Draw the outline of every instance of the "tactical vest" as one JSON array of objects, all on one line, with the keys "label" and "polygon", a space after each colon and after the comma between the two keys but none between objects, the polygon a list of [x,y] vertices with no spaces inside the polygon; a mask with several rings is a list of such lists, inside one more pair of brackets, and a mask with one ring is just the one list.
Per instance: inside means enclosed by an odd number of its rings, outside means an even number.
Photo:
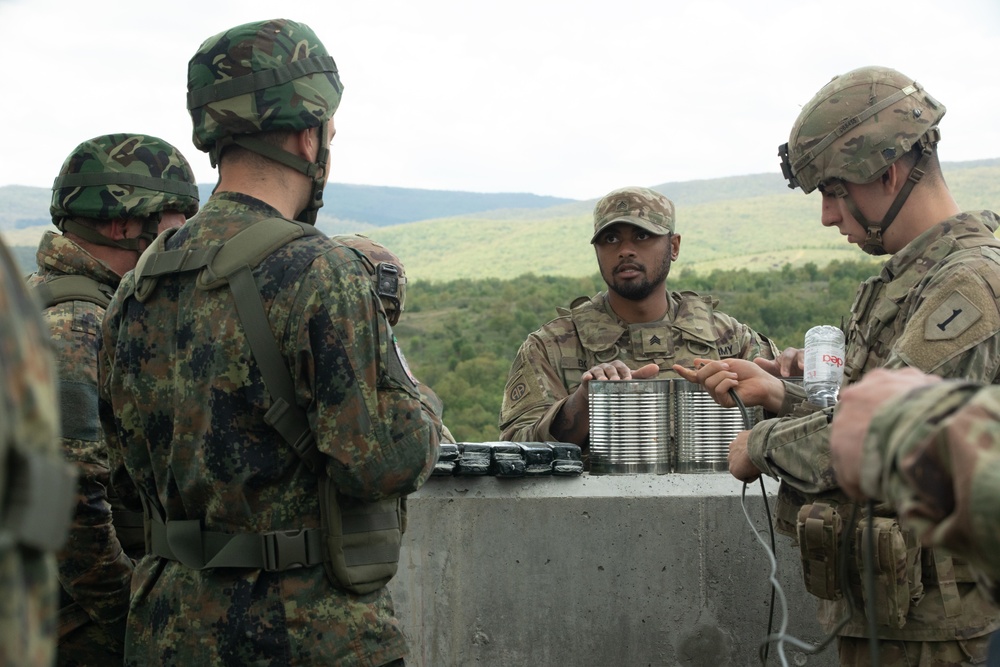
[{"label": "tactical vest", "polygon": [[[560,309],[560,313],[571,317],[580,347],[571,339],[559,344],[562,357],[560,371],[567,389],[579,384],[579,376],[594,365],[620,359],[629,363],[657,363],[663,371],[674,372],[670,369],[674,363],[693,357],[720,359],[714,317],[714,300],[691,292],[670,293],[670,300],[676,303],[676,312],[671,321],[663,320],[657,322],[623,325],[605,311],[603,299],[583,297],[574,300],[569,310]],[[578,357],[582,348],[583,358]]]},{"label": "tactical vest", "polygon": [[[853,382],[868,370],[882,366],[898,334],[894,324],[898,320],[908,321],[911,309],[918,304],[904,303],[906,310],[901,312],[897,302],[905,300],[908,294],[926,275],[908,271],[887,283],[878,276],[867,279],[862,285],[852,305],[847,345],[849,352],[845,361],[845,383]],[[1000,266],[1000,240],[978,236],[967,239],[953,239],[960,250],[943,255],[950,263],[974,255],[979,255]],[[994,294],[1000,299],[1000,285],[991,284]],[[992,276],[987,274],[986,279],[991,280]]]},{"label": "tactical vest", "polygon": [[[780,486],[775,525],[779,531],[795,536],[799,544],[806,589],[821,600],[821,616],[832,626],[845,612],[848,594],[853,600],[853,610],[863,609],[867,598],[874,596],[880,638],[902,640],[947,640],[970,623],[974,626],[997,614],[979,595],[964,596],[960,593],[975,584],[976,576],[967,562],[940,549],[921,548],[912,531],[898,525],[893,509],[877,504],[872,522],[875,567],[874,590],[869,590],[863,577],[862,546],[867,539],[867,510],[859,504],[854,512],[859,519],[852,525],[848,525],[853,506],[850,500],[837,490],[816,497],[801,493],[784,483]],[[852,306],[847,358],[845,362],[845,382],[854,382],[867,371],[883,365],[898,335],[896,323],[908,321],[916,302],[906,302],[909,293],[928,272],[908,274],[904,272],[888,283],[877,276],[864,281]],[[957,240],[937,259],[951,262],[976,254],[1000,265],[1000,241],[980,236]],[[943,614],[932,626],[907,624],[907,617],[913,607],[923,601],[927,589],[932,589]],[[843,628],[842,633],[863,637],[866,627],[854,620]],[[842,552],[839,541],[847,539],[846,581],[840,574]],[[990,284],[995,296],[1000,297],[1000,285]]]},{"label": "tactical vest", "polygon": [[364,503],[339,494],[325,471],[325,457],[318,451],[304,411],[296,404],[292,379],[270,325],[252,270],[271,254],[297,238],[323,234],[313,226],[280,218],[269,218],[257,222],[220,245],[192,249],[166,250],[166,243],[176,229],[166,232],[141,256],[134,272],[136,298],[142,303],[151,297],[160,276],[198,271],[197,287],[210,290],[229,284],[238,315],[273,404],[263,418],[319,478],[321,529],[296,529],[258,533],[233,534],[202,530],[202,520],[167,520],[156,499],[140,491],[147,519],[149,551],[158,556],[175,560],[191,568],[242,567],[277,571],[322,565],[332,583],[357,594],[369,593],[385,585],[397,571],[403,522],[400,499]]},{"label": "tactical vest", "polygon": [[36,296],[44,310],[61,303],[72,301],[87,301],[106,309],[114,292],[113,288],[87,276],[79,275],[60,275],[35,285],[33,289]]},{"label": "tactical vest", "polygon": [[[87,276],[79,275],[59,275],[34,285],[32,291],[44,310],[65,302],[83,301],[95,304],[103,309],[107,308],[114,293],[114,288]],[[119,541],[126,552],[133,553],[144,543],[142,514],[119,507],[112,512],[112,523]]]}]

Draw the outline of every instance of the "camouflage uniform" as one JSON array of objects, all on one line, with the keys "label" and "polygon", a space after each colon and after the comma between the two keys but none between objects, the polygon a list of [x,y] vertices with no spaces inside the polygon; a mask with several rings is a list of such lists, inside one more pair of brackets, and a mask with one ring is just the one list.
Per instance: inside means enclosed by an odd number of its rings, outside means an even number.
[{"label": "camouflage uniform", "polygon": [[[134,299],[133,273],[127,275],[109,308],[103,327],[102,416],[114,456],[123,456],[126,469],[143,492],[163,507],[167,520],[201,519],[204,529],[234,534],[320,527],[317,478],[262,419],[272,402],[234,313],[228,289],[199,290],[192,276],[165,276],[144,305]],[[416,387],[390,358],[398,352],[384,337],[390,329],[372,292],[368,276],[355,253],[318,235],[289,243],[263,261],[255,273],[272,327],[295,378],[296,398],[307,411],[320,450],[329,457],[326,470],[342,493],[372,499],[410,493],[426,480],[437,456],[431,419],[422,412]],[[222,568],[198,570],[150,554],[137,563],[126,645],[127,664],[305,664],[378,665],[405,655],[405,643],[385,587],[366,596],[355,596],[330,585],[321,566],[277,572]],[[168,248],[198,248],[221,243],[257,220],[278,215],[277,211],[246,195],[223,193],[210,199],[199,214],[170,238]]]},{"label": "camouflage uniform", "polygon": [[[43,311],[43,317],[54,343],[59,376],[62,419],[61,440],[64,454],[79,470],[77,506],[67,545],[59,556],[61,590],[58,665],[95,665],[121,662],[133,560],[144,551],[141,531],[122,529],[123,508],[111,493],[107,454],[98,417],[97,393],[98,337],[104,306],[87,299],[68,296]],[[174,210],[192,215],[197,209],[197,191],[189,164],[172,146],[154,137],[118,134],[101,136],[81,143],[65,161],[53,192],[52,221],[63,230],[79,218],[108,222],[113,219],[141,218],[154,235],[160,210]],[[28,280],[29,286],[52,285],[66,275],[88,278],[110,297],[120,282],[118,274],[71,239],[49,231],[42,237],[37,254],[38,269]],[[118,512],[117,527],[112,525],[112,507]],[[163,191],[178,186],[185,194]],[[103,246],[117,243],[102,237]],[[90,179],[86,182],[72,183],[72,179]]]},{"label": "camouflage uniform", "polygon": [[[100,413],[113,458],[120,458],[145,502],[170,525],[194,525],[216,534],[258,536],[272,531],[320,530],[320,478],[270,424],[265,415],[275,403],[228,289],[198,286],[198,273],[166,273],[150,289],[143,278],[139,301],[134,272],[125,276],[102,325]],[[305,413],[325,475],[344,496],[367,502],[411,493],[427,479],[437,458],[439,421],[423,410],[416,385],[409,377],[367,273],[357,253],[317,233],[288,242],[253,265],[253,277],[282,361],[290,375],[294,403]],[[332,584],[321,566],[280,569],[226,566],[189,567],[177,559],[148,554],[136,566],[126,640],[126,664],[381,665],[404,657],[407,648],[386,587],[357,595]],[[324,127],[339,101],[340,85],[332,59],[306,25],[278,20],[236,27],[204,42],[189,66],[189,97],[198,145],[218,157],[216,138],[244,139],[230,124],[260,112],[244,131]],[[196,253],[218,247],[255,222],[281,216],[275,208],[245,193],[223,192],[212,197],[192,220],[164,240],[167,252]],[[292,78],[226,97],[233,87],[213,84],[218,79],[238,87],[276,69]],[[320,169],[311,201],[321,197],[323,174]],[[199,102],[199,91],[215,89],[217,94]],[[289,124],[261,128],[262,119]],[[251,133],[245,148],[259,149]],[[256,103],[239,101],[260,95]]]},{"label": "camouflage uniform", "polygon": [[771,341],[733,318],[716,310],[717,300],[690,292],[670,291],[668,311],[662,321],[629,325],[618,318],[608,304],[606,291],[588,299],[578,299],[566,313],[531,334],[518,351],[507,381],[500,416],[501,439],[515,441],[558,441],[550,432],[552,421],[568,397],[580,384],[582,374],[598,363],[620,359],[633,369],[649,363],[657,363],[661,369],[658,378],[680,377],[671,368],[675,363],[691,367],[695,358],[717,359],[730,358],[775,358],[777,350]]},{"label": "camouflage uniform", "polygon": [[[987,211],[959,214],[925,231],[893,256],[878,275],[863,283],[852,307],[845,358],[844,385],[856,382],[870,369],[911,366],[928,373],[989,383],[1000,382],[1000,245],[993,236],[1000,220],[995,214]],[[891,162],[914,146],[922,152],[915,171],[930,156],[939,135],[935,126],[945,109],[916,83],[887,68],[863,68],[834,79],[803,110],[782,153],[786,156],[785,176],[808,191],[824,184],[839,197],[848,197],[840,181],[865,183],[885,172]],[[878,576],[878,637],[883,648],[882,665],[909,664],[918,659],[935,664],[964,664],[970,655],[982,661],[988,632],[1000,627],[1000,613],[977,593],[969,565],[939,549],[919,549],[911,532],[898,533],[907,566]],[[781,479],[775,526],[800,541],[811,535],[820,515],[804,513],[832,506],[850,535],[852,564],[861,550],[854,526],[846,526],[853,505],[837,486],[830,458],[828,411],[818,411],[803,403],[789,416],[756,424],[747,443],[750,459],[762,472]],[[841,665],[868,665],[867,622],[857,565],[849,566],[848,582],[837,581],[838,592],[818,573],[836,557],[830,547],[817,554],[804,545],[803,565],[809,591],[820,596],[820,624],[829,632],[848,614],[851,620],[839,630]],[[879,223],[870,223],[866,252],[883,254],[882,234],[895,213]],[[892,506],[880,504],[874,507],[887,531],[898,530]],[[844,114],[868,107],[882,112],[843,119]],[[853,608],[842,593],[846,587],[853,591]],[[900,208],[908,189],[896,201]]]},{"label": "camouflage uniform", "polygon": [[[501,439],[513,441],[559,441],[551,432],[552,423],[572,393],[580,386],[582,375],[597,364],[620,360],[633,370],[650,363],[659,364],[658,378],[680,377],[672,368],[675,363],[691,367],[695,358],[775,358],[777,350],[771,341],[727,315],[716,310],[717,300],[690,292],[666,291],[666,311],[659,321],[629,324],[617,316],[611,305],[608,292],[576,299],[568,309],[557,309],[561,316],[531,334],[520,348],[509,372],[499,419]],[[652,237],[673,236],[675,229],[674,203],[662,194],[648,188],[631,186],[614,190],[597,201],[594,210],[594,232],[590,243],[595,244],[605,231],[619,224],[629,225]],[[662,269],[664,282],[672,259],[668,256]],[[614,289],[607,275],[604,280]]]},{"label": "camouflage uniform", "polygon": [[[25,292],[15,262],[0,243],[0,507],[5,517],[10,510],[9,490],[15,481],[12,460],[14,451],[43,455],[54,460],[59,458],[57,431],[59,416],[54,365],[44,326],[38,315],[37,308]],[[55,656],[58,587],[54,554],[24,545],[6,526],[0,532],[0,665],[46,666],[52,664]]]},{"label": "camouflage uniform", "polygon": [[[405,292],[407,281],[402,261],[386,247],[362,234],[336,235],[333,239],[358,251],[371,277],[375,291],[379,296],[390,325],[396,326],[405,307]],[[436,414],[443,413],[443,404],[438,396],[430,387],[417,381],[422,400]],[[442,424],[441,443],[456,443],[455,439],[446,425]],[[385,272],[381,270],[388,265],[391,271]]]},{"label": "camouflage uniform", "polygon": [[996,471],[1000,469],[1000,387],[986,387],[971,383],[952,381],[920,388],[903,399],[886,404],[873,417],[864,446],[861,482],[863,491],[871,497],[883,498],[897,508],[900,517],[924,543],[945,548],[966,558],[984,578],[994,600],[1000,603],[1000,497]]}]

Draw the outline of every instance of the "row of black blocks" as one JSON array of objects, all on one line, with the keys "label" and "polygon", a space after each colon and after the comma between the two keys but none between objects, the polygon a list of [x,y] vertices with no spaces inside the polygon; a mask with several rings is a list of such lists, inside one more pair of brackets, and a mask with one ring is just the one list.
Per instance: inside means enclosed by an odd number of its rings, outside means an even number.
[{"label": "row of black blocks", "polygon": [[467,442],[457,443],[441,443],[439,457],[432,475],[462,475],[507,477],[544,476],[549,475],[566,476],[583,474],[583,463],[580,447],[572,443],[552,442],[514,442],[499,441],[478,443]]}]

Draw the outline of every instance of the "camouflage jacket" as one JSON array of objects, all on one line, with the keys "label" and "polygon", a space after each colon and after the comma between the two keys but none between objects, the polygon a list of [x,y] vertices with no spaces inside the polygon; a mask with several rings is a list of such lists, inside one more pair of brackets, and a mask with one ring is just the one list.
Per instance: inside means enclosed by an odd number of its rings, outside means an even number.
[{"label": "camouflage jacket", "polygon": [[[61,303],[43,310],[43,317],[54,344],[59,380],[62,422],[61,441],[66,459],[76,465],[79,471],[77,503],[68,543],[59,556],[59,578],[62,585],[62,616],[71,614],[70,603],[75,602],[93,619],[108,627],[119,626],[117,634],[121,640],[124,620],[128,610],[132,562],[124,552],[112,524],[112,506],[108,496],[110,481],[107,453],[98,417],[97,388],[98,335],[104,308],[91,302],[79,300]],[[63,235],[46,231],[37,250],[37,271],[28,278],[28,286],[34,286],[63,275],[82,275],[114,289],[121,279],[114,271]]]},{"label": "camouflage jacket", "polygon": [[580,384],[582,374],[598,363],[621,359],[633,370],[650,362],[660,365],[659,378],[679,377],[671,368],[675,364],[691,366],[695,358],[775,358],[777,350],[770,340],[729,316],[716,310],[717,300],[690,292],[668,292],[668,312],[661,321],[629,325],[619,320],[607,303],[606,292],[587,299],[578,299],[569,311],[531,334],[519,349],[508,376],[499,421],[501,439],[515,441],[549,441],[557,439],[550,432],[552,421],[569,396]]},{"label": "camouflage jacket", "polygon": [[1000,602],[1000,485],[996,477],[1000,467],[1000,388],[953,381],[919,389],[904,400],[898,400],[883,406],[873,418],[864,447],[861,487],[871,497],[883,498],[893,505],[906,525],[913,527],[924,543],[945,548],[963,556],[983,575],[994,601]]},{"label": "camouflage jacket", "polygon": [[[129,476],[167,521],[199,519],[205,531],[252,533],[320,527],[318,478],[263,419],[272,402],[241,326],[229,287],[203,289],[196,284],[198,272],[162,275],[143,302],[135,297],[134,273],[126,274],[102,325],[100,381],[101,418],[113,458],[121,456]],[[342,494],[369,501],[395,497],[414,491],[427,479],[437,458],[440,422],[423,410],[416,384],[406,371],[369,278],[355,253],[321,235],[296,238],[257,264],[253,272],[272,329],[293,381],[297,403],[306,413],[319,451],[326,455],[326,472]],[[279,571],[227,568],[191,569],[176,561],[148,554],[136,566],[126,648],[126,664],[295,664],[380,665],[405,655],[405,641],[386,588],[359,597],[333,587],[320,566]],[[217,246],[260,219],[278,216],[278,212],[255,198],[224,192],[213,197],[167,241],[167,250]]]},{"label": "camouflage jacket", "polygon": [[[862,283],[853,305],[847,336],[844,384],[855,382],[872,368],[912,366],[928,373],[989,383],[1000,381],[1000,243],[994,237],[1000,218],[988,211],[958,214],[926,231],[886,262],[879,274]],[[781,479],[775,525],[783,532],[793,533],[798,508],[819,495],[839,505],[848,502],[836,485],[830,458],[828,416],[823,411],[764,421],[752,428],[748,444],[749,456],[756,466],[767,474]],[[880,638],[922,641],[934,641],[982,635],[1000,626],[1000,612],[977,601],[973,590],[964,615],[944,617],[940,588],[926,584],[920,605],[911,606],[904,628],[896,630],[880,627]],[[821,620],[829,630],[846,613],[846,602],[821,601]],[[845,636],[866,637],[864,614],[859,601],[851,622],[840,632]],[[879,513],[893,515],[888,507]]]},{"label": "camouflage jacket", "polygon": [[[23,279],[5,247],[0,244],[0,509],[6,517],[11,471],[10,460],[14,449],[46,454],[55,459],[59,459],[58,430],[59,408],[57,400],[55,366],[46,331],[37,307],[24,288]],[[53,664],[55,655],[58,584],[54,554],[21,547],[4,529],[0,533],[0,665],[47,666]]]}]

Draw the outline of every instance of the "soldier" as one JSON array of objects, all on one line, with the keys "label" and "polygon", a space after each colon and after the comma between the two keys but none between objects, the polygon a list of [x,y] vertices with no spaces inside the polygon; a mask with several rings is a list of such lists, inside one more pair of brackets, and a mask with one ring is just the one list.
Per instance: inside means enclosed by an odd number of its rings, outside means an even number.
[{"label": "soldier", "polygon": [[148,519],[150,552],[136,565],[125,645],[126,664],[401,665],[407,649],[385,584],[396,570],[401,542],[400,497],[417,489],[430,475],[438,455],[440,417],[425,410],[363,263],[356,252],[323,236],[313,225],[327,177],[334,116],[343,89],[334,60],[309,26],[281,18],[236,26],[204,41],[188,64],[188,100],[197,148],[208,152],[220,175],[214,194],[185,226],[161,236],[115,293],[102,326],[100,415],[114,456],[122,457]]},{"label": "soldier", "polygon": [[861,381],[844,390],[831,425],[830,444],[835,474],[842,489],[855,499],[883,499],[895,506],[902,521],[914,530],[923,545],[945,547],[967,558],[992,584],[993,598],[1000,603],[1000,531],[996,524],[1000,517],[1000,486],[994,478],[1000,464],[1000,387],[940,378],[909,368],[901,370],[875,369]]},{"label": "soldier", "polygon": [[499,422],[502,440],[571,442],[586,450],[589,437],[588,381],[677,377],[670,365],[677,363],[690,365],[695,357],[752,359],[758,357],[774,360],[777,350],[769,339],[716,309],[717,300],[690,292],[666,291],[665,286],[671,263],[678,258],[681,236],[675,233],[674,204],[666,197],[648,188],[628,187],[610,192],[595,205],[592,240],[601,274],[609,289],[591,298],[578,297],[562,315],[531,334],[518,351],[507,380]]},{"label": "soldier", "polygon": [[98,332],[103,313],[123,274],[133,269],[141,253],[162,230],[179,226],[198,209],[198,192],[190,165],[173,146],[155,137],[133,134],[110,134],[89,139],[75,148],[65,161],[54,184],[50,210],[53,222],[62,233],[47,232],[40,241],[37,256],[38,268],[28,281],[43,302],[43,317],[55,345],[63,420],[61,438],[64,455],[79,468],[77,505],[67,548],[59,555],[60,603],[58,665],[95,665],[121,662],[133,560],[144,551],[141,515],[126,512],[116,497],[109,497],[110,472],[99,421],[97,400]]},{"label": "soldier", "polygon": [[[405,307],[405,297],[407,280],[402,262],[393,252],[383,245],[362,234],[346,234],[332,237],[333,239],[360,252],[371,278],[374,290],[378,294],[390,325],[396,326]],[[437,395],[429,386],[418,382],[422,400],[439,413],[443,413],[443,405]],[[455,439],[446,425],[442,424],[441,443],[456,443]]]},{"label": "soldier", "polygon": [[58,593],[55,553],[64,541],[72,501],[73,469],[61,461],[57,433],[59,414],[54,361],[45,327],[18,274],[16,263],[0,242],[0,513],[4,519],[0,525],[0,664],[44,667],[53,664],[55,658]]},{"label": "soldier", "polygon": [[[1000,463],[1000,388],[953,380],[942,382],[939,377],[908,368],[901,370],[876,369],[843,392],[831,425],[830,444],[835,474],[842,489],[855,499],[878,498],[893,504],[905,526],[912,528],[923,546],[941,547],[968,559],[979,575],[979,583],[995,604],[1000,604],[1000,486],[995,473]],[[992,633],[987,665],[1000,665],[1000,632]]]},{"label": "soldier", "polygon": [[[961,212],[945,184],[936,152],[945,107],[909,77],[886,67],[865,67],[834,78],[803,108],[780,152],[789,186],[822,192],[822,225],[835,227],[871,255],[893,254],[879,274],[863,283],[852,308],[844,367],[844,385],[851,385],[876,368],[913,367],[939,376],[992,384],[1000,381],[1000,243],[993,236],[1000,220],[992,211]],[[853,507],[838,484],[830,462],[829,412],[801,402],[802,389],[781,382],[754,364],[708,362],[695,374],[724,406],[730,402],[726,392],[734,386],[745,405],[760,405],[785,417],[760,423],[730,444],[730,472],[743,481],[755,480],[762,472],[780,479],[777,528],[798,538],[808,590],[820,598],[820,620],[826,631],[837,631],[841,665],[869,665],[865,600],[874,595],[883,665],[924,664],[946,665],[977,664],[984,659],[988,634],[1000,626],[1000,613],[975,592],[974,578],[967,563],[937,548],[920,548],[912,531],[901,530],[892,506],[876,504],[873,522],[878,539],[891,547],[879,552],[878,570],[898,575],[877,577],[874,591],[864,588],[855,558],[849,560],[848,581],[842,581],[837,571],[837,536],[846,531],[853,553],[860,553],[855,525],[848,525]]]}]

